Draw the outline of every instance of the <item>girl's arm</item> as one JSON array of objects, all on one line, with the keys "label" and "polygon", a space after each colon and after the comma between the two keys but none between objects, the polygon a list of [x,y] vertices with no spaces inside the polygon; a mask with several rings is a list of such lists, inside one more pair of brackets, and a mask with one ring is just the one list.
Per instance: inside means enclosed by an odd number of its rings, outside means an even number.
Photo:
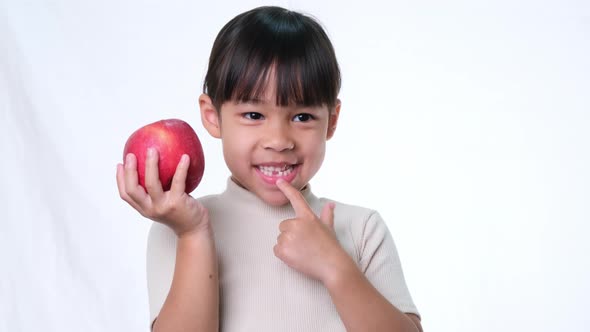
[{"label": "girl's arm", "polygon": [[415,315],[409,314],[405,314],[400,311],[382,296],[372,285],[361,272],[351,259],[343,270],[333,274],[325,283],[334,304],[348,332],[361,331],[385,331],[408,332],[423,332],[422,327],[420,323],[420,319]]},{"label": "girl's arm", "polygon": [[177,235],[176,252],[176,261],[170,289],[153,327],[153,331],[200,331],[209,332],[218,331],[218,312],[219,294],[216,253],[213,235],[207,210],[201,203],[185,192],[185,182],[190,161],[187,155],[183,155],[178,165],[169,191],[163,191],[158,174],[158,155],[156,149],[148,149],[145,173],[145,189],[138,184],[137,160],[133,154],[126,155],[125,165],[117,165],[117,183],[120,196],[143,216],[165,225]]},{"label": "girl's arm", "polygon": [[[334,230],[334,203],[329,203],[324,206],[319,217],[315,215],[299,191],[285,181],[278,181],[277,185],[290,201],[296,213],[295,218],[282,221],[279,227],[280,234],[274,249],[275,255],[296,270],[312,278],[319,280],[325,285],[348,332],[364,331],[385,332],[423,332],[418,316],[404,314],[388,301],[373,285],[344,249],[340,245]],[[369,219],[373,222],[364,229],[368,237],[373,237],[372,241],[364,240],[365,260],[361,259],[361,265],[374,267],[385,266],[378,274],[395,273],[398,277],[398,287],[402,271],[391,264],[398,259],[392,240],[383,223],[377,223],[377,219]],[[369,273],[375,275],[375,271],[368,269]],[[373,264],[368,263],[371,259],[374,260]],[[377,255],[377,248],[382,252]]]},{"label": "girl's arm", "polygon": [[218,331],[219,286],[218,279],[216,253],[212,233],[209,226],[205,229],[179,237],[177,244],[176,261],[173,279],[168,295],[158,316],[153,325],[153,331]]}]

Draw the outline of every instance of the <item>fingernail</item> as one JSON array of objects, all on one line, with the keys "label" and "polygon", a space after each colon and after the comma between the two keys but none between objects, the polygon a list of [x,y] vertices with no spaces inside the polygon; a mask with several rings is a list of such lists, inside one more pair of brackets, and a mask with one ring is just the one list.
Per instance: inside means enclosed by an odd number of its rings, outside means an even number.
[{"label": "fingernail", "polygon": [[189,159],[188,155],[184,154],[181,157],[180,163],[181,162],[183,164],[184,164],[188,163],[188,159]]},{"label": "fingernail", "polygon": [[154,156],[155,151],[154,148],[148,148],[147,151],[147,156],[150,157]]},{"label": "fingernail", "polygon": [[126,155],[125,166],[129,166],[130,163],[132,159],[131,155],[130,153]]}]

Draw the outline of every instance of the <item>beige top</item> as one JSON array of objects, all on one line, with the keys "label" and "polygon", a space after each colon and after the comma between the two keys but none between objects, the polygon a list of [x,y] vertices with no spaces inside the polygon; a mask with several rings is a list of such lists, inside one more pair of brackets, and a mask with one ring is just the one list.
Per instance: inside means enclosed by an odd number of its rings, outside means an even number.
[{"label": "beige top", "polygon": [[[213,229],[218,257],[220,285],[220,330],[226,332],[257,331],[261,332],[346,331],[326,288],[320,282],[310,278],[289,267],[274,255],[273,247],[279,234],[278,225],[283,220],[293,218],[295,214],[291,206],[273,207],[267,205],[252,193],[228,180],[227,188],[222,194],[203,197],[199,199],[208,210]],[[397,251],[392,237],[380,215],[372,210],[336,202],[334,223],[336,234],[342,246],[354,260],[367,278],[393,305],[403,312],[419,314],[406,285]],[[167,226],[154,222],[149,233],[147,252],[147,274],[150,322],[153,322],[161,309],[170,288],[174,269],[177,237]],[[314,196],[308,186],[301,192],[317,215],[328,200]]]}]

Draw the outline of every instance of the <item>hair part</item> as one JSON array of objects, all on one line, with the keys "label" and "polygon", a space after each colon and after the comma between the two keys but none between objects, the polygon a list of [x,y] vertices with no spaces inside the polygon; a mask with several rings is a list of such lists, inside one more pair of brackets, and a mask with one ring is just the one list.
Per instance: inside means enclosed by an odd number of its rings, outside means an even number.
[{"label": "hair part", "polygon": [[243,102],[261,99],[266,90],[270,75],[274,75],[274,81],[276,85],[276,104],[282,106],[294,105],[315,106],[327,105],[330,109],[335,106],[341,84],[340,71],[333,47],[327,35],[319,22],[308,16],[279,7],[267,6],[256,8],[236,16],[222,28],[214,42],[202,91],[209,95],[215,107],[220,110],[222,104],[227,101]]}]

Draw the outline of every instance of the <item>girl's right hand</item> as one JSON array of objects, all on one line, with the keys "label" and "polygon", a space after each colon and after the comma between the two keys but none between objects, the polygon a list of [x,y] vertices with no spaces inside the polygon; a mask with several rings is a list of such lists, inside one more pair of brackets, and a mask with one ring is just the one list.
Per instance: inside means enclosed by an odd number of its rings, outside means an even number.
[{"label": "girl's right hand", "polygon": [[145,184],[147,191],[138,183],[137,160],[135,154],[127,154],[124,165],[117,164],[117,183],[120,197],[145,217],[168,226],[176,233],[178,237],[209,229],[209,220],[206,208],[198,201],[185,192],[185,182],[189,165],[189,155],[183,155],[174,174],[171,187],[169,191],[164,192],[159,179],[158,168],[158,154],[156,149],[150,148],[147,152],[145,178]]}]

